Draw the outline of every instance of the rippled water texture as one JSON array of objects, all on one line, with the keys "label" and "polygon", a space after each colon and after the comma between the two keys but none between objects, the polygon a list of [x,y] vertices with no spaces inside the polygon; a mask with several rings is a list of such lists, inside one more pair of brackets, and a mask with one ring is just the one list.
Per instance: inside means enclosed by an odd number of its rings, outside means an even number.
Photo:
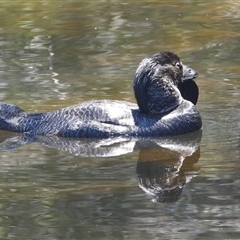
[{"label": "rippled water texture", "polygon": [[183,63],[199,71],[199,76],[196,80],[200,90],[200,96],[197,106],[201,113],[203,121],[203,128],[202,132],[172,139],[115,139],[104,140],[64,139],[53,137],[38,137],[34,139],[25,136],[1,132],[0,137],[1,160],[0,165],[0,239],[188,239],[240,239],[240,164],[239,150],[240,144],[239,132],[240,46],[239,24],[240,20],[240,1],[201,1],[117,1],[70,1],[25,0],[21,1],[0,1],[0,101],[19,105],[25,110],[33,112],[48,111],[91,99],[116,99],[134,102],[132,87],[133,77],[138,64],[143,57],[161,50],[172,50],[180,56]]}]

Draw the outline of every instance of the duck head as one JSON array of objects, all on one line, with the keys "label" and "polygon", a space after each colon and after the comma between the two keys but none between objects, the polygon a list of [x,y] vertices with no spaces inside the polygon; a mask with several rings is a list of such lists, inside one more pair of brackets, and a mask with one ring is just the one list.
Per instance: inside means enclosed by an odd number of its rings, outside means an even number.
[{"label": "duck head", "polygon": [[185,65],[183,65],[183,79],[182,83],[178,85],[178,87],[183,98],[191,102],[192,102],[195,106],[198,100],[199,92],[199,90],[197,84],[192,80],[198,76],[198,73],[194,70]]},{"label": "duck head", "polygon": [[[191,80],[195,78],[199,75],[196,71],[181,63],[180,58],[175,54],[169,51],[164,51],[157,54],[154,54],[142,60],[138,67],[135,75],[134,84],[134,89],[135,97],[139,106],[140,111],[145,114],[154,115],[165,115],[177,108],[183,100],[183,98],[196,104],[198,93],[198,87],[196,93],[196,88],[194,93],[197,97],[189,97],[189,93],[191,92],[191,88],[187,82],[194,82]],[[195,88],[197,86],[195,83]]]}]

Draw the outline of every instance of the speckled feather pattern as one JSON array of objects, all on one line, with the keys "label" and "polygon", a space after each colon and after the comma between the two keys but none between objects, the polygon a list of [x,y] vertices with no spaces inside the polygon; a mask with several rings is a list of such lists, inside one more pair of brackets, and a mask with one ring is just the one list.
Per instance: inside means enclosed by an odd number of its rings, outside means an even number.
[{"label": "speckled feather pattern", "polygon": [[[93,101],[73,106],[59,110],[47,113],[29,114],[25,112],[21,112],[15,115],[9,116],[6,120],[1,119],[0,124],[0,129],[18,132],[27,132],[34,135],[54,135],[68,137],[89,137],[134,136],[167,136],[183,134],[187,132],[191,132],[201,128],[201,124],[199,112],[196,109],[190,102],[184,100],[184,101],[172,114],[165,116],[160,119],[154,117],[150,118],[146,115],[140,112],[136,104],[132,104],[127,102],[115,101],[106,101]],[[6,112],[8,105],[11,110],[13,105],[4,104]],[[113,109],[119,113],[114,117],[112,117],[113,113]]]},{"label": "speckled feather pattern", "polygon": [[17,132],[28,133],[34,135],[54,135],[68,137],[86,137],[101,138],[121,136],[172,136],[192,132],[200,129],[202,124],[200,115],[194,104],[182,98],[181,94],[177,86],[182,82],[182,70],[174,67],[176,62],[180,62],[179,58],[174,54],[170,52],[161,52],[163,53],[153,55],[143,60],[140,64],[136,72],[134,83],[134,91],[137,102],[137,104],[124,101],[104,100],[98,100],[86,102],[51,112],[43,113],[28,113],[24,111],[17,106],[0,102],[0,129]]}]

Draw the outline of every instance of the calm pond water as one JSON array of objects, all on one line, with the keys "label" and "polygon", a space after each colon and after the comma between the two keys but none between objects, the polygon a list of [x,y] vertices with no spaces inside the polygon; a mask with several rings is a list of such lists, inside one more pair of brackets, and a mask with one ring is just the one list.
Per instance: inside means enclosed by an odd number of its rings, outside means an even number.
[{"label": "calm pond water", "polygon": [[[26,110],[34,112],[48,111],[91,99],[116,99],[134,102],[132,87],[133,77],[138,64],[143,57],[161,50],[172,50],[180,56],[183,62],[200,72],[196,81],[201,92],[197,106],[201,113],[203,121],[202,132],[171,139],[110,139],[106,140],[62,139],[54,137],[30,139],[23,136],[0,131],[0,193],[0,239],[240,239],[240,138],[239,134],[240,84],[240,35],[239,31],[240,15],[240,1],[219,0],[205,1],[201,0],[159,1],[135,0],[127,2],[117,0],[107,1],[23,0],[21,1],[0,1],[1,20],[0,25],[0,101],[19,105]],[[11,150],[5,151],[11,145]]]}]

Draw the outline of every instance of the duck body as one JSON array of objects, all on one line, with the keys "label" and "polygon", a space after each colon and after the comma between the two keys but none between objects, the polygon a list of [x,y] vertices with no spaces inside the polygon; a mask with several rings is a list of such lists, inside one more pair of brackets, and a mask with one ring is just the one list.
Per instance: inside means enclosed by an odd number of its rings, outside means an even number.
[{"label": "duck body", "polygon": [[[14,109],[16,110],[13,115],[9,115],[10,117],[0,121],[0,126],[2,130],[24,133],[29,133],[35,135],[54,135],[66,137],[96,137],[137,136],[170,136],[183,134],[195,131],[201,128],[200,115],[192,103],[185,101],[175,110],[172,113],[160,118],[154,116],[152,117],[141,113],[137,104],[122,101],[102,100],[100,101],[91,101],[65,108],[56,111],[45,113],[28,113],[18,108]],[[8,109],[13,110],[16,106],[8,104],[4,104],[5,110],[8,111]]]},{"label": "duck body", "polygon": [[[101,138],[123,136],[128,137],[171,136],[189,133],[200,129],[202,125],[201,117],[195,106],[198,95],[198,89],[196,84],[194,85],[196,93],[192,99],[193,90],[183,84],[184,80],[192,83],[197,74],[194,70],[182,65],[179,58],[175,54],[166,51],[151,56],[143,60],[140,64],[135,76],[134,85],[134,92],[137,100],[137,104],[124,101],[110,100],[95,100],[82,103],[51,112],[41,113],[28,113],[17,106],[0,102],[0,129],[16,132],[27,133],[34,135],[55,135],[65,137],[84,137]],[[188,92],[192,94],[188,100]],[[180,67],[175,65],[180,63]]]}]

